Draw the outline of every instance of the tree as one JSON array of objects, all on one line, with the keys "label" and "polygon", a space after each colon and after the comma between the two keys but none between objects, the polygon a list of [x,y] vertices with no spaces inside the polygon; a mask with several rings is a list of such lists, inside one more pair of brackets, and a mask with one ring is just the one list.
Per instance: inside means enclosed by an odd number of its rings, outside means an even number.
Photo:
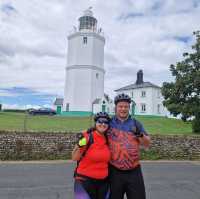
[{"label": "tree", "polygon": [[163,103],[174,116],[181,114],[182,116],[182,120],[185,121],[189,118],[194,118],[192,121],[192,126],[193,132],[200,133],[200,30],[193,33],[196,38],[196,43],[192,47],[192,53],[184,53],[183,56],[184,60],[176,63],[176,65],[170,65],[170,70],[172,74],[175,78],[175,81],[170,83],[164,82],[162,88],[162,93],[164,97],[164,103]]}]

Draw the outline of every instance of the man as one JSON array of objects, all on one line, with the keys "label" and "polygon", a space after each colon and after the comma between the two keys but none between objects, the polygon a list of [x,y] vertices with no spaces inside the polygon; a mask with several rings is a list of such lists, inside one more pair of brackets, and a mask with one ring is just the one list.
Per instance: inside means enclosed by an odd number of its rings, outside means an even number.
[{"label": "man", "polygon": [[141,144],[145,147],[148,147],[150,143],[150,138],[140,122],[132,118],[129,114],[131,99],[128,95],[124,94],[120,94],[115,97],[115,115],[112,119],[110,124],[111,128],[108,134],[108,139],[109,147],[111,152],[110,171],[111,195],[110,199],[123,199],[125,193],[128,199],[145,199],[145,188],[141,168],[139,160],[139,149]]}]

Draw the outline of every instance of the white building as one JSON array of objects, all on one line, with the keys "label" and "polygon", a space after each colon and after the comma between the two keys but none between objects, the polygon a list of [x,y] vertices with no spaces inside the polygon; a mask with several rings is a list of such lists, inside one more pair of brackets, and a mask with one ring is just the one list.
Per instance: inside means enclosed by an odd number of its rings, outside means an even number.
[{"label": "white building", "polygon": [[[78,28],[74,27],[74,31],[68,37],[68,51],[65,83],[64,98],[57,98],[54,103],[58,114],[73,116],[87,116],[100,111],[105,111],[111,114],[114,114],[114,107],[113,102],[108,95],[104,94],[104,76],[105,72],[104,65],[104,50],[105,40],[101,28],[97,29],[97,20],[94,16],[90,8],[89,7],[79,19],[79,24]],[[163,106],[163,98],[161,94],[161,89],[160,87],[149,82],[143,82],[143,72],[139,71],[137,74],[137,79],[135,84],[132,84],[119,89],[115,90],[117,94],[121,93],[125,93],[132,97],[132,100],[136,103],[132,103],[131,108],[132,114],[143,115],[156,115],[165,116],[169,114]]]},{"label": "white building", "polygon": [[96,113],[100,111],[106,112],[110,114],[114,114],[114,110],[113,106],[114,108],[113,100],[106,94],[104,94],[103,98],[99,99],[96,100],[93,105],[93,111],[91,112]]},{"label": "white building", "polygon": [[163,105],[163,97],[161,93],[161,88],[158,86],[150,82],[144,82],[143,79],[143,73],[141,69],[137,74],[137,78],[135,83],[115,90],[116,94],[124,93],[129,95],[132,99],[134,101],[131,106],[132,110],[133,113],[137,115],[150,115],[165,116],[169,115],[169,113],[165,107]]},{"label": "white building", "polygon": [[64,96],[64,100],[59,99],[54,103],[57,108],[57,112],[61,112],[62,114],[69,115],[73,114],[78,115],[87,115],[96,112],[106,110],[105,105],[107,106],[111,103],[106,100],[104,93],[104,76],[105,72],[104,67],[104,51],[105,39],[101,28],[97,29],[97,20],[94,16],[90,8],[89,7],[79,19],[79,24],[78,28],[74,28],[73,33],[68,36],[68,51],[66,73],[65,85]]}]

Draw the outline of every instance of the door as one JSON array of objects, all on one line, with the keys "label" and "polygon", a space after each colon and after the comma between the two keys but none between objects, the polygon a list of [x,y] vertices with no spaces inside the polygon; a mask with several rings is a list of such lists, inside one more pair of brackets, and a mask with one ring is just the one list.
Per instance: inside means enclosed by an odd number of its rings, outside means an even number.
[{"label": "door", "polygon": [[105,112],[106,110],[106,105],[103,104],[102,107],[102,112]]},{"label": "door", "polygon": [[57,112],[56,110],[57,114],[61,114],[61,106],[57,106]]}]

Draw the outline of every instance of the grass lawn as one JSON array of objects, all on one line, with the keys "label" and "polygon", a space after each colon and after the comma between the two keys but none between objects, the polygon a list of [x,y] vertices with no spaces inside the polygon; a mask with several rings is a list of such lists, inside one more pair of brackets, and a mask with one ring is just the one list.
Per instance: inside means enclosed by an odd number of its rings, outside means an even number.
[{"label": "grass lawn", "polygon": [[[16,130],[25,131],[23,130],[32,131],[46,131],[50,132],[54,131],[77,132],[81,130],[86,129],[92,125],[92,120],[88,117],[73,117],[51,116],[32,116],[21,113],[4,112],[0,112],[0,130]],[[145,128],[149,133],[154,134],[192,134],[191,123],[187,122],[187,123],[182,122],[181,120],[165,118],[163,117],[137,116],[136,118],[144,124]]]},{"label": "grass lawn", "polygon": [[146,130],[152,134],[192,134],[192,129],[191,122],[184,122],[181,120],[176,119],[172,118],[159,117],[141,116],[137,116],[136,119],[137,119],[141,122],[142,122]]}]

